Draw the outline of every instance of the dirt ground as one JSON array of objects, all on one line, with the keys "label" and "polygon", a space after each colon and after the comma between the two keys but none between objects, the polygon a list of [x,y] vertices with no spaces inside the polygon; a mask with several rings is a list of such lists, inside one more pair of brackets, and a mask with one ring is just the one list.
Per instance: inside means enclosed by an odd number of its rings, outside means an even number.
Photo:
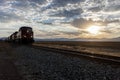
[{"label": "dirt ground", "polygon": [[19,74],[13,62],[14,60],[10,55],[13,51],[11,47],[10,45],[9,47],[9,44],[2,42],[0,42],[0,80],[22,80],[22,78]]},{"label": "dirt ground", "polygon": [[[36,48],[34,48],[28,45],[20,44],[15,44],[0,42],[0,80],[120,80],[120,69],[119,65],[113,65],[105,63],[99,63],[99,62],[87,59],[80,58],[74,57],[69,57],[61,54],[55,53],[57,52],[52,52]],[[84,49],[83,47],[82,49]]]}]

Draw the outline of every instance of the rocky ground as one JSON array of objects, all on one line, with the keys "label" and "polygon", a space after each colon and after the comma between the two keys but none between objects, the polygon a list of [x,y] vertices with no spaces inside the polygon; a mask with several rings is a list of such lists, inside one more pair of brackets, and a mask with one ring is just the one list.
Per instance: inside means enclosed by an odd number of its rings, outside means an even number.
[{"label": "rocky ground", "polygon": [[17,69],[17,68],[14,63],[16,61],[13,61],[14,59],[15,58],[10,55],[13,53],[12,46],[11,48],[8,44],[1,42],[0,43],[0,80],[23,80],[22,76],[20,75]]},{"label": "rocky ground", "polygon": [[82,58],[72,57],[63,55],[58,53],[45,51],[40,49],[33,48],[29,46],[25,45],[17,45],[5,43],[0,43],[0,80],[120,80],[120,65],[113,65],[105,63],[94,61],[89,60]]},{"label": "rocky ground", "polygon": [[17,68],[19,72],[23,77],[26,80],[120,80],[120,65],[111,65],[106,63],[102,63],[94,61],[88,60],[82,58],[70,57],[60,54],[54,52],[50,52],[39,49],[36,49],[29,46],[24,45],[20,45],[18,46],[12,45],[13,51],[10,55],[12,56],[10,57],[14,57],[14,63]]}]

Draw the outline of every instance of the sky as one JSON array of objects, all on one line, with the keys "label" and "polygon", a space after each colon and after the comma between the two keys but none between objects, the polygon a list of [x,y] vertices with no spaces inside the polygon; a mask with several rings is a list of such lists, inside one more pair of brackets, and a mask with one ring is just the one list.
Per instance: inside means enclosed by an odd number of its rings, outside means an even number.
[{"label": "sky", "polygon": [[120,0],[0,0],[0,37],[7,37],[11,34],[16,31],[22,26],[29,26],[33,28],[35,38],[44,39],[66,38],[68,39],[94,38],[100,39],[103,38],[113,38],[120,37]]}]

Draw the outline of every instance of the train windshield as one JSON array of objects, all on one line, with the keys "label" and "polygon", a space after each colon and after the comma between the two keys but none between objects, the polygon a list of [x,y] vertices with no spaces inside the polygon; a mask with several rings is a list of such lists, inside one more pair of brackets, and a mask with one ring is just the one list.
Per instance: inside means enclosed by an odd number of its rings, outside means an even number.
[{"label": "train windshield", "polygon": [[20,31],[24,32],[28,32],[26,33],[31,32],[32,32],[32,28],[21,28]]},{"label": "train windshield", "polygon": [[31,27],[30,29],[27,29],[27,32],[32,32],[32,31]]}]

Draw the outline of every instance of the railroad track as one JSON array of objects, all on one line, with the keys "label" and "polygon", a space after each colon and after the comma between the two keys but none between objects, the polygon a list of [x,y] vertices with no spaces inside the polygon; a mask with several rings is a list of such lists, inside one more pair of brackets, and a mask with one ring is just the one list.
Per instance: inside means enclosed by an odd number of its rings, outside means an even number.
[{"label": "railroad track", "polygon": [[109,63],[113,63],[114,64],[115,63],[116,65],[116,63],[120,65],[120,57],[112,56],[99,54],[95,54],[87,52],[83,52],[68,50],[62,49],[47,47],[35,45],[30,45],[34,48],[37,48],[48,51],[55,52],[66,55],[71,56],[78,57],[82,57],[92,59],[99,61],[99,60],[102,61]]}]

